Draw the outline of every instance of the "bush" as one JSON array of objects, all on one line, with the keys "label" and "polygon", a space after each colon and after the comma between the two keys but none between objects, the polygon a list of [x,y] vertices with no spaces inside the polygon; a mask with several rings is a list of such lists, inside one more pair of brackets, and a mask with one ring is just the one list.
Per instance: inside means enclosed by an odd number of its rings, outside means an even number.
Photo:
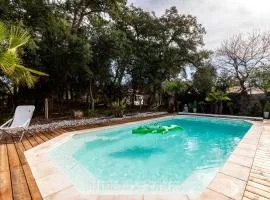
[{"label": "bush", "polygon": [[117,100],[119,101],[114,101],[111,105],[113,112],[115,117],[123,117],[124,113],[124,111],[126,108],[126,103],[125,99],[120,100],[122,101]]},{"label": "bush", "polygon": [[267,101],[264,106],[264,112],[270,112],[270,103]]},{"label": "bush", "polygon": [[103,116],[112,116],[114,114],[111,109],[105,109],[107,110],[103,110],[102,113]]},{"label": "bush", "polygon": [[258,117],[262,116],[262,104],[259,102],[257,102],[257,104],[256,102],[252,108],[252,112],[251,112],[253,116],[257,116]]},{"label": "bush", "polygon": [[193,107],[192,105],[193,109],[196,108],[197,110],[197,102],[196,99],[193,103]]},{"label": "bush", "polygon": [[84,117],[89,118],[98,116],[97,115],[97,111],[96,110],[88,109],[84,111]]}]

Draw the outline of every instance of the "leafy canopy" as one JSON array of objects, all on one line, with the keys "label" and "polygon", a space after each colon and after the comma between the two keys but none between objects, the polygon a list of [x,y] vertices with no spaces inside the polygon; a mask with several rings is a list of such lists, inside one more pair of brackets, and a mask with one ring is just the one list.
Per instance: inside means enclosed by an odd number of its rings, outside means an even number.
[{"label": "leafy canopy", "polygon": [[228,97],[228,96],[226,92],[216,90],[212,90],[207,96],[205,100],[208,102],[214,103],[218,103],[228,101],[232,100]]}]

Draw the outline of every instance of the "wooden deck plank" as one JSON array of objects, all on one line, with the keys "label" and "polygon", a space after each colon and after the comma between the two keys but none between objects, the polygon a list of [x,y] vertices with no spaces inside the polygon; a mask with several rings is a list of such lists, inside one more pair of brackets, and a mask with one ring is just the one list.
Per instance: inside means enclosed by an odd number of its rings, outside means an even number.
[{"label": "wooden deck plank", "polygon": [[27,181],[26,183],[26,178],[23,171],[22,166],[18,166],[20,167],[12,168],[11,169],[11,174],[12,186],[13,196],[14,200],[27,200],[31,199],[31,196],[29,191]]},{"label": "wooden deck plank", "polygon": [[60,135],[60,134],[54,131],[50,131],[52,132],[46,133],[48,134],[53,138],[54,138]]},{"label": "wooden deck plank", "polygon": [[23,165],[23,169],[26,177],[26,181],[27,181],[30,193],[33,200],[41,200],[42,198],[40,192],[33,176],[30,168],[28,164],[24,164],[26,165]]},{"label": "wooden deck plank", "polygon": [[25,159],[24,152],[25,150],[23,145],[20,141],[19,143],[16,143],[15,145],[19,159],[20,159],[21,165],[27,164],[26,157]]},{"label": "wooden deck plank", "polygon": [[7,149],[6,144],[0,144],[0,172],[7,171],[9,170],[9,164],[7,154]]},{"label": "wooden deck plank", "polygon": [[31,145],[33,147],[38,145],[38,143],[32,135],[27,135],[25,136]]},{"label": "wooden deck plank", "polygon": [[[268,200],[268,199],[264,197],[257,194],[251,193],[253,192],[245,191],[244,196],[245,197],[252,200]],[[244,200],[244,198],[242,199]]]},{"label": "wooden deck plank", "polygon": [[8,157],[7,148],[6,144],[0,144],[0,199],[7,200],[12,200],[13,198],[12,193],[11,176],[10,178],[9,162]]},{"label": "wooden deck plank", "polygon": [[49,133],[51,132],[46,131],[48,132],[43,132],[43,135],[49,139],[53,139],[54,137]]},{"label": "wooden deck plank", "polygon": [[40,137],[38,133],[34,134],[33,135],[33,136],[38,144],[40,144],[44,142],[44,140]]},{"label": "wooden deck plank", "polygon": [[14,144],[7,144],[8,155],[9,161],[10,170],[12,187],[13,199],[16,200],[26,200],[31,199],[31,197],[25,175],[20,161],[18,153]]},{"label": "wooden deck plank", "polygon": [[30,194],[32,199],[39,200],[43,199],[42,198],[38,188],[31,171],[29,166],[27,162],[23,152],[25,151],[23,144],[20,142],[18,143],[15,144],[15,145],[18,155],[19,159],[21,163],[22,167],[26,180]]},{"label": "wooden deck plank", "polygon": [[22,142],[23,145],[26,150],[33,148],[32,147],[32,146],[28,140],[26,140],[28,139],[24,137],[21,142]]},{"label": "wooden deck plank", "polygon": [[59,129],[57,129],[53,131],[53,133],[59,136],[60,135],[64,133],[65,132],[67,131],[62,130],[62,131]]},{"label": "wooden deck plank", "polygon": [[[266,138],[270,137],[270,132],[268,131],[263,131],[261,135],[254,159],[253,164],[251,168],[248,180],[243,199],[246,198],[259,200],[263,200],[270,199],[270,148],[270,144],[268,140]],[[268,124],[267,127],[270,127]],[[266,127],[266,125],[263,126]]]},{"label": "wooden deck plank", "polygon": [[62,133],[62,134],[66,132],[68,132],[64,129],[58,129],[58,131]]},{"label": "wooden deck plank", "polygon": [[49,140],[49,138],[45,136],[44,132],[40,132],[39,134],[38,132],[38,136],[45,142]]},{"label": "wooden deck plank", "polygon": [[254,182],[257,183],[270,187],[270,182],[269,182],[259,179],[253,177],[249,177],[249,180]]},{"label": "wooden deck plank", "polygon": [[21,166],[21,165],[18,154],[17,152],[14,144],[7,144],[7,148],[8,152],[9,163],[10,169],[15,168]]},{"label": "wooden deck plank", "polygon": [[249,180],[248,182],[248,186],[249,186],[263,190],[267,192],[270,192],[270,187],[263,185],[259,183],[254,182]]},{"label": "wooden deck plank", "polygon": [[12,187],[11,182],[10,171],[8,170],[9,171],[4,171],[0,172],[0,199],[3,200],[11,200],[13,199],[12,194]]},{"label": "wooden deck plank", "polygon": [[265,191],[258,188],[257,188],[247,185],[246,190],[247,191],[248,191],[255,194],[259,195],[268,199],[270,199],[270,193]]}]

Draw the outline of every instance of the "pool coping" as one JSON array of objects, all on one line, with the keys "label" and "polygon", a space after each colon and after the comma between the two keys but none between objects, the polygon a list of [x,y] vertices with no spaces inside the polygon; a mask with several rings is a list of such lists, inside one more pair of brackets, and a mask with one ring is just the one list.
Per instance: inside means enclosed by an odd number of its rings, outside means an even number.
[{"label": "pool coping", "polygon": [[[78,131],[68,132],[28,150],[24,153],[31,170],[42,196],[45,200],[54,199],[83,199],[96,200],[106,196],[106,199],[110,197],[118,199],[122,198],[127,200],[130,199],[170,199],[174,198],[186,200],[197,199],[208,199],[207,196],[218,196],[213,199],[231,199],[238,200],[242,199],[251,169],[259,141],[263,128],[262,122],[258,121],[253,121],[244,119],[244,120],[253,124],[252,126],[242,139],[226,161],[223,167],[221,167],[205,191],[199,194],[195,194],[193,195],[181,193],[161,194],[122,195],[101,195],[97,194],[93,195],[86,195],[79,192],[72,184],[64,173],[65,172],[59,170],[56,163],[52,160],[48,154],[49,150],[65,142],[74,135],[87,133],[122,126],[123,124],[82,130]],[[150,122],[168,118],[173,116],[158,117],[158,118],[126,123],[125,125],[142,123],[143,122]]]},{"label": "pool coping", "polygon": [[259,121],[263,121],[263,117],[258,117],[244,116],[240,116],[228,115],[214,114],[198,113],[182,112],[177,113],[180,115],[196,116],[209,117],[225,118],[228,119],[237,119],[244,120]]}]

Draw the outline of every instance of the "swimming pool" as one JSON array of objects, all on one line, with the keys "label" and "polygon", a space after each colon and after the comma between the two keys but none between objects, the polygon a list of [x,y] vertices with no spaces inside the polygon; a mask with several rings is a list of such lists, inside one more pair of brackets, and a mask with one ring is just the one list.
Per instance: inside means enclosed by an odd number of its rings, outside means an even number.
[{"label": "swimming pool", "polygon": [[[192,192],[199,192],[205,189],[215,175],[217,171],[223,164],[237,145],[241,139],[250,128],[251,124],[246,121],[200,117],[175,116],[171,117],[152,121],[146,123],[138,122],[140,123],[119,126],[115,128],[109,128],[84,134],[75,135],[71,138],[50,151],[49,154],[80,192],[87,193],[134,193],[183,192],[187,193]],[[156,134],[138,135],[132,134],[132,130],[143,125],[160,126],[179,125],[184,129],[171,131],[166,134]]]}]

